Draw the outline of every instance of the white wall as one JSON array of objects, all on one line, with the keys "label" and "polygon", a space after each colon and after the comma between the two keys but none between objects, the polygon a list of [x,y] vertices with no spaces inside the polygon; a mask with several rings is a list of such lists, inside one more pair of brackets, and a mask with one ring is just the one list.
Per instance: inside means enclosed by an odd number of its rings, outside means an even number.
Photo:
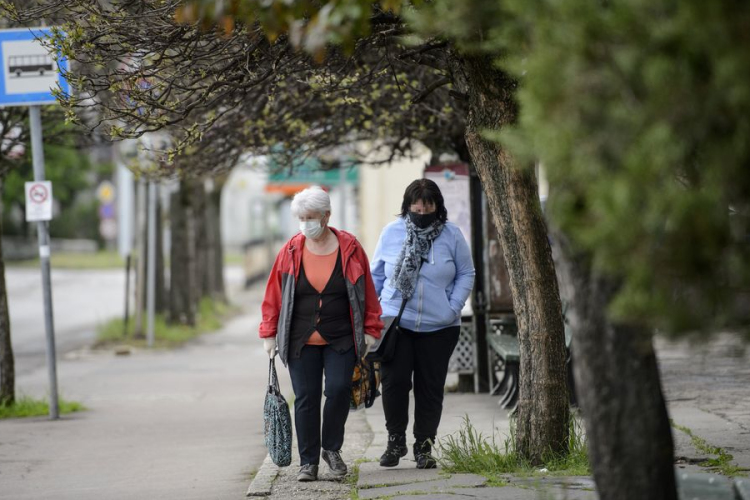
[{"label": "white wall", "polygon": [[[369,257],[373,254],[382,228],[395,219],[400,210],[404,191],[409,184],[416,179],[422,178],[425,165],[429,163],[431,152],[425,147],[420,145],[415,149],[415,158],[403,158],[386,165],[376,166],[361,165],[360,170],[359,201],[359,230],[357,234]],[[374,154],[370,158],[377,158]]]}]

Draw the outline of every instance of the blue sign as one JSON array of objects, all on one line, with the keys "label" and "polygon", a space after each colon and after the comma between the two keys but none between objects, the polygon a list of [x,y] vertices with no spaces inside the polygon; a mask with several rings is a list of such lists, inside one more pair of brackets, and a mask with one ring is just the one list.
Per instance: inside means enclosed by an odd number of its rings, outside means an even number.
[{"label": "blue sign", "polygon": [[60,56],[57,62],[40,40],[51,33],[51,28],[24,28],[18,29],[0,30],[0,106],[20,106],[46,104],[53,104],[57,102],[51,90],[59,86],[64,94],[69,94],[69,83],[60,73],[58,65],[67,71],[68,60]]},{"label": "blue sign", "polygon": [[114,205],[110,203],[106,203],[99,206],[99,215],[100,219],[110,219],[115,217]]}]

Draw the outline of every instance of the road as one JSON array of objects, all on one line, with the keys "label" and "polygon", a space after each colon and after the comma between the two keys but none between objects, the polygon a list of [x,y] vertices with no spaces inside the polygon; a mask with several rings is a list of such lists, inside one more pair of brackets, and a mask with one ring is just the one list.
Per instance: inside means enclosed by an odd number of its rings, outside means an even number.
[{"label": "road", "polygon": [[[123,270],[53,270],[52,275],[53,303],[56,343],[59,356],[89,344],[94,340],[97,326],[124,313],[125,275]],[[40,269],[6,268],[11,334],[17,375],[26,374],[45,364],[46,347],[42,290]],[[242,279],[240,267],[232,266],[224,270],[229,290],[236,290]],[[131,291],[134,286],[134,278],[131,274]]]}]

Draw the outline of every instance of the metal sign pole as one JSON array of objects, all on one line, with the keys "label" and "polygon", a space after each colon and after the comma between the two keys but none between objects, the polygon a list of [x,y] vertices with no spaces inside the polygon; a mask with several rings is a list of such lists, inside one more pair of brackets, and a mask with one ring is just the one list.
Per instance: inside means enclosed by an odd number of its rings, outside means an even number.
[{"label": "metal sign pole", "polygon": [[[56,355],[51,284],[50,246],[47,221],[38,221],[39,252],[41,265],[45,316],[45,323],[47,346],[47,359],[49,378],[49,411],[51,419],[59,419],[59,413],[56,364]],[[31,105],[29,109],[34,178],[37,182],[45,180],[41,116],[39,105]]]}]

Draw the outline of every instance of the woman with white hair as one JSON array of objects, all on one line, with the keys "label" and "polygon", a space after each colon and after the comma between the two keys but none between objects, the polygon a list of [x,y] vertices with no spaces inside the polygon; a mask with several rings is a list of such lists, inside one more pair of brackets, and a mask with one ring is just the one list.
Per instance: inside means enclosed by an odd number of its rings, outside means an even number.
[{"label": "woman with white hair", "polygon": [[[269,278],[262,306],[262,321],[258,332],[271,359],[278,352],[281,361],[289,367],[295,398],[295,423],[301,467],[297,477],[298,481],[315,481],[318,476],[318,466],[321,453],[333,476],[341,478],[347,474],[347,467],[340,455],[349,408],[353,372],[357,356],[364,356],[382,330],[381,309],[370,272],[368,259],[362,247],[352,234],[329,227],[331,211],[330,198],[322,188],[315,186],[301,191],[294,197],[291,207],[292,214],[299,219],[300,231],[285,244],[278,254]],[[321,429],[321,400],[324,393],[325,399]]]}]

